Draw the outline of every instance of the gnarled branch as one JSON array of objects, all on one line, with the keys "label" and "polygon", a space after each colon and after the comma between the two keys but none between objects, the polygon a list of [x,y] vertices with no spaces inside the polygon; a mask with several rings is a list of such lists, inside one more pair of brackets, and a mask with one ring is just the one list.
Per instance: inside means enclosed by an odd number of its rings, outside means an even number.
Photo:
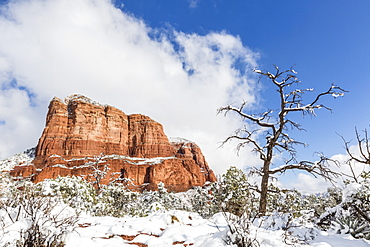
[{"label": "gnarled branch", "polygon": [[324,178],[326,180],[333,182],[335,177],[336,178],[338,177],[342,174],[335,172],[328,167],[328,163],[331,162],[337,165],[338,167],[338,162],[334,160],[328,158],[324,156],[321,156],[319,161],[315,162],[307,161],[302,161],[296,164],[287,164],[276,168],[269,171],[270,174],[283,173],[287,170],[296,169],[305,171],[309,173],[315,177],[319,176]]}]

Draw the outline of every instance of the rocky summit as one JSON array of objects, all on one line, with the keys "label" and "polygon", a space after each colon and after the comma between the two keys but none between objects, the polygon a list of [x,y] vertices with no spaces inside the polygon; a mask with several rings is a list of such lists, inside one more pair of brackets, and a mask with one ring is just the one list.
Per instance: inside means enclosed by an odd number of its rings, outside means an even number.
[{"label": "rocky summit", "polygon": [[208,181],[216,181],[215,175],[209,167],[200,149],[195,143],[179,138],[169,140],[165,134],[162,125],[149,117],[139,114],[127,115],[115,107],[100,104],[82,95],[72,95],[63,100],[55,97],[50,103],[46,119],[46,125],[36,148],[35,157],[31,164],[15,166],[11,172],[13,177],[27,177],[36,182],[60,176],[80,176],[96,184],[107,184],[113,182],[125,183],[130,189],[138,191],[149,190],[155,190],[158,183],[163,182],[168,190],[178,192],[187,190],[195,186],[202,186]]}]

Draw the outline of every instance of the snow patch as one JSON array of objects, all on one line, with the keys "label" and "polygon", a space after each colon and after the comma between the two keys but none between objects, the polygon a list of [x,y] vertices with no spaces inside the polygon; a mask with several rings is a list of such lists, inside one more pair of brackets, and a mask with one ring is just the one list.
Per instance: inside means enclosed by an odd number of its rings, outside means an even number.
[{"label": "snow patch", "polygon": [[169,141],[172,143],[180,144],[181,143],[195,143],[187,139],[179,137],[169,137]]},{"label": "snow patch", "polygon": [[8,158],[1,160],[0,161],[0,171],[8,171],[12,170],[15,166],[22,165],[26,166],[28,165],[32,165],[32,161],[35,157],[35,152],[36,148],[30,148],[25,151],[18,154],[16,154]]},{"label": "snow patch", "polygon": [[64,103],[67,105],[71,104],[73,102],[78,101],[90,104],[97,106],[103,107],[107,107],[109,105],[103,104],[102,104],[91,99],[83,95],[79,94],[75,94],[68,96],[64,99]]}]

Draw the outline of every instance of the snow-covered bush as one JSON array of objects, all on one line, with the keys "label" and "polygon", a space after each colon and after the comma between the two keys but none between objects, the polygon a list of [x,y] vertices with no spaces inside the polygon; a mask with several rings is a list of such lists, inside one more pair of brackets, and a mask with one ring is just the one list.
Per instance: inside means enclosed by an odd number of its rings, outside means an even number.
[{"label": "snow-covered bush", "polygon": [[314,216],[310,219],[313,221],[317,220],[327,209],[335,206],[340,203],[341,193],[338,189],[334,188],[329,188],[327,193],[317,193],[308,195],[304,195],[295,189],[291,190],[285,189],[281,189],[275,186],[271,185],[269,186],[270,192],[268,198],[268,215],[271,215],[275,213],[288,213],[292,214],[295,218],[300,217],[308,211],[312,211]]},{"label": "snow-covered bush", "polygon": [[329,230],[335,230],[335,233],[340,234],[351,234],[353,237],[358,238],[364,238],[369,240],[370,238],[370,227],[369,223],[358,217],[354,217],[353,215],[349,215],[347,211],[342,211],[332,223],[331,229]]},{"label": "snow-covered bush", "polygon": [[208,218],[218,212],[221,212],[220,204],[218,198],[218,193],[220,184],[216,182],[217,183],[211,183],[203,187],[196,187],[190,190],[185,193],[191,206],[190,210],[197,213],[203,217]]},{"label": "snow-covered bush", "polygon": [[95,208],[95,214],[100,216],[107,215],[117,217],[125,215],[144,217],[153,212],[160,212],[175,209],[183,209],[181,206],[181,199],[176,193],[168,193],[162,182],[158,186],[158,191],[152,191],[136,192],[130,191],[124,186],[120,184],[114,184],[102,187],[101,192],[98,196],[98,202]]},{"label": "snow-covered bush", "polygon": [[341,190],[338,188],[328,188],[327,192],[323,193],[318,193],[307,195],[302,195],[303,201],[302,200],[303,206],[303,210],[313,210],[314,214],[313,216],[315,220],[318,220],[320,216],[324,214],[327,210],[338,205],[341,201]]},{"label": "snow-covered bush", "polygon": [[101,193],[97,197],[97,202],[94,208],[94,215],[99,216],[106,216],[121,217],[124,215],[141,216],[140,193],[138,192],[134,192],[127,190],[127,188],[121,184],[114,184],[107,186],[102,186]]},{"label": "snow-covered bush", "polygon": [[174,193],[168,193],[163,183],[158,183],[158,191],[145,191],[141,193],[130,191],[123,185],[119,183],[107,185],[101,185],[98,194],[92,184],[79,177],[58,177],[57,179],[47,180],[40,184],[45,194],[55,196],[60,196],[66,204],[77,210],[87,213],[93,216],[107,216],[120,217],[124,215],[139,216],[145,216],[154,211],[177,209],[189,209],[180,196]]},{"label": "snow-covered bush", "polygon": [[72,177],[59,177],[55,179],[46,180],[38,184],[43,190],[45,194],[53,196],[58,196],[62,197],[64,202],[73,208],[86,212],[92,212],[97,202],[97,198],[96,191],[93,186],[85,181],[82,177]]},{"label": "snow-covered bush", "polygon": [[10,191],[12,190],[11,187],[14,186],[14,182],[8,172],[0,172],[0,197],[6,196],[9,192]]},{"label": "snow-covered bush", "polygon": [[117,217],[128,214],[135,215],[136,210],[135,208],[138,203],[138,193],[129,191],[122,185],[100,185],[100,193],[97,195],[97,191],[92,184],[80,177],[59,177],[55,179],[47,180],[39,184],[44,188],[44,193],[61,197],[65,203],[79,211],[82,211],[93,216],[112,216]]},{"label": "snow-covered bush", "polygon": [[208,184],[203,187],[196,187],[186,193],[191,195],[189,198],[191,205],[193,211],[198,213],[204,217],[208,218],[219,212],[227,212],[235,215],[240,216],[247,212],[248,213],[256,212],[257,201],[253,190],[248,182],[246,174],[241,170],[235,167],[230,167],[225,174],[224,173],[218,182]]},{"label": "snow-covered bush", "polygon": [[299,217],[292,212],[275,212],[268,216],[264,216],[258,219],[254,222],[256,226],[268,230],[277,231],[281,231],[282,238],[284,242],[289,245],[302,244],[306,244],[313,239],[318,235],[318,231],[313,220],[314,210],[301,210]]},{"label": "snow-covered bush", "polygon": [[171,210],[169,209],[176,210],[183,210],[187,209],[185,205],[182,201],[180,197],[176,194],[172,192],[168,192],[165,186],[161,181],[158,185],[158,190],[156,191],[144,191],[142,194],[144,204],[145,204],[150,207],[149,208],[151,212],[154,211]]},{"label": "snow-covered bush", "polygon": [[41,246],[50,247],[64,246],[64,236],[73,229],[78,219],[78,214],[71,208],[66,205],[56,196],[45,195],[43,190],[38,186],[31,183],[23,183],[21,187],[13,187],[7,195],[0,198],[0,246],[18,246],[37,247]]},{"label": "snow-covered bush", "polygon": [[355,181],[346,181],[344,190],[342,190],[341,201],[338,205],[326,211],[320,218],[319,225],[331,231],[342,234],[350,234],[356,238],[364,238],[370,240],[370,177],[368,173],[365,172],[361,174],[361,180]]},{"label": "snow-covered bush", "polygon": [[270,185],[270,190],[274,192],[269,192],[268,199],[268,203],[267,207],[270,214],[273,214],[274,212],[285,213],[292,213],[293,216],[297,216],[297,217],[301,215],[300,211],[305,209],[304,200],[303,202],[304,199],[301,193],[296,190],[282,190],[275,186]]},{"label": "snow-covered bush", "polygon": [[248,181],[247,176],[243,171],[235,167],[231,166],[226,173],[222,175],[221,186],[221,190],[219,193],[222,209],[224,211],[240,216],[246,213],[246,212],[250,215],[257,212],[258,201],[252,188]]},{"label": "snow-covered bush", "polygon": [[257,239],[257,235],[256,232],[252,232],[255,228],[249,214],[245,214],[238,216],[232,214],[227,212],[223,213],[225,219],[227,223],[228,229],[226,236],[224,240],[227,245],[239,247],[256,247],[261,246]]},{"label": "snow-covered bush", "polygon": [[190,201],[192,206],[192,210],[207,218],[218,212],[228,212],[235,215],[240,216],[246,213],[250,214],[253,212],[257,212],[257,203],[258,201],[252,188],[248,181],[246,174],[241,170],[235,167],[230,167],[225,174],[224,173],[218,182],[208,184],[202,188],[198,187],[194,188],[186,193],[191,193]]}]

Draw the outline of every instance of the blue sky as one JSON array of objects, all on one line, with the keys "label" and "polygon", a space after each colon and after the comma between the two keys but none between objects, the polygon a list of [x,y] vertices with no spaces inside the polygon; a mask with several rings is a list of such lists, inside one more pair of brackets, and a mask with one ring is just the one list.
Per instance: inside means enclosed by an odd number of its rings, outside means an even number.
[{"label": "blue sky", "polygon": [[[293,65],[298,72],[298,76],[303,83],[301,87],[315,88],[316,92],[325,91],[333,83],[342,87],[350,92],[343,98],[334,100],[328,99],[324,100],[325,104],[333,109],[333,113],[318,110],[316,118],[306,117],[302,120],[303,127],[307,129],[306,133],[296,133],[302,140],[310,144],[310,148],[300,151],[306,154],[304,158],[310,158],[315,151],[323,152],[327,155],[333,155],[342,151],[341,139],[336,133],[343,135],[349,140],[354,137],[354,128],[365,129],[370,123],[370,116],[366,113],[370,106],[369,94],[370,90],[370,19],[369,15],[370,7],[370,1],[350,1],[346,0],[334,1],[305,0],[301,1],[290,0],[282,1],[235,0],[227,1],[216,0],[202,1],[194,1],[195,7],[190,7],[190,1],[159,1],[127,0],[117,2],[125,4],[122,9],[141,18],[151,26],[165,28],[169,25],[183,32],[206,34],[211,31],[224,31],[241,38],[242,43],[261,55],[258,61],[259,68],[267,70],[273,70],[273,64],[286,69]],[[267,98],[275,96],[267,87],[262,93],[262,100],[273,109],[272,103]]]},{"label": "blue sky", "polygon": [[[235,143],[219,149],[220,142],[242,124],[237,116],[230,115],[226,118],[216,115],[217,108],[233,103],[238,104],[244,99],[251,103],[251,112],[258,113],[268,108],[275,109],[276,99],[274,90],[265,80],[259,83],[251,71],[254,67],[264,70],[274,70],[273,63],[286,70],[294,64],[303,88],[315,88],[316,94],[325,91],[334,83],[349,91],[343,98],[326,98],[321,102],[333,109],[333,113],[323,110],[317,112],[317,117],[294,115],[294,120],[301,123],[308,132],[292,132],[291,137],[309,144],[309,148],[299,149],[298,159],[315,160],[314,152],[322,152],[328,156],[344,154],[343,143],[338,133],[349,140],[354,139],[354,128],[363,129],[368,127],[370,122],[369,110],[370,74],[370,32],[370,1],[266,0],[171,0],[163,1],[125,0],[118,1],[100,0],[0,0],[0,159],[36,145],[44,126],[48,103],[55,96],[62,98],[75,93],[83,94],[99,102],[113,105],[127,113],[143,113],[163,124],[168,135],[185,137],[199,144],[212,168],[218,173],[223,173],[231,164],[241,168],[260,164],[258,159],[250,154],[250,149],[246,148],[237,156],[234,151]],[[316,188],[324,185],[301,176],[305,182]],[[311,100],[313,95],[306,95]]]}]

